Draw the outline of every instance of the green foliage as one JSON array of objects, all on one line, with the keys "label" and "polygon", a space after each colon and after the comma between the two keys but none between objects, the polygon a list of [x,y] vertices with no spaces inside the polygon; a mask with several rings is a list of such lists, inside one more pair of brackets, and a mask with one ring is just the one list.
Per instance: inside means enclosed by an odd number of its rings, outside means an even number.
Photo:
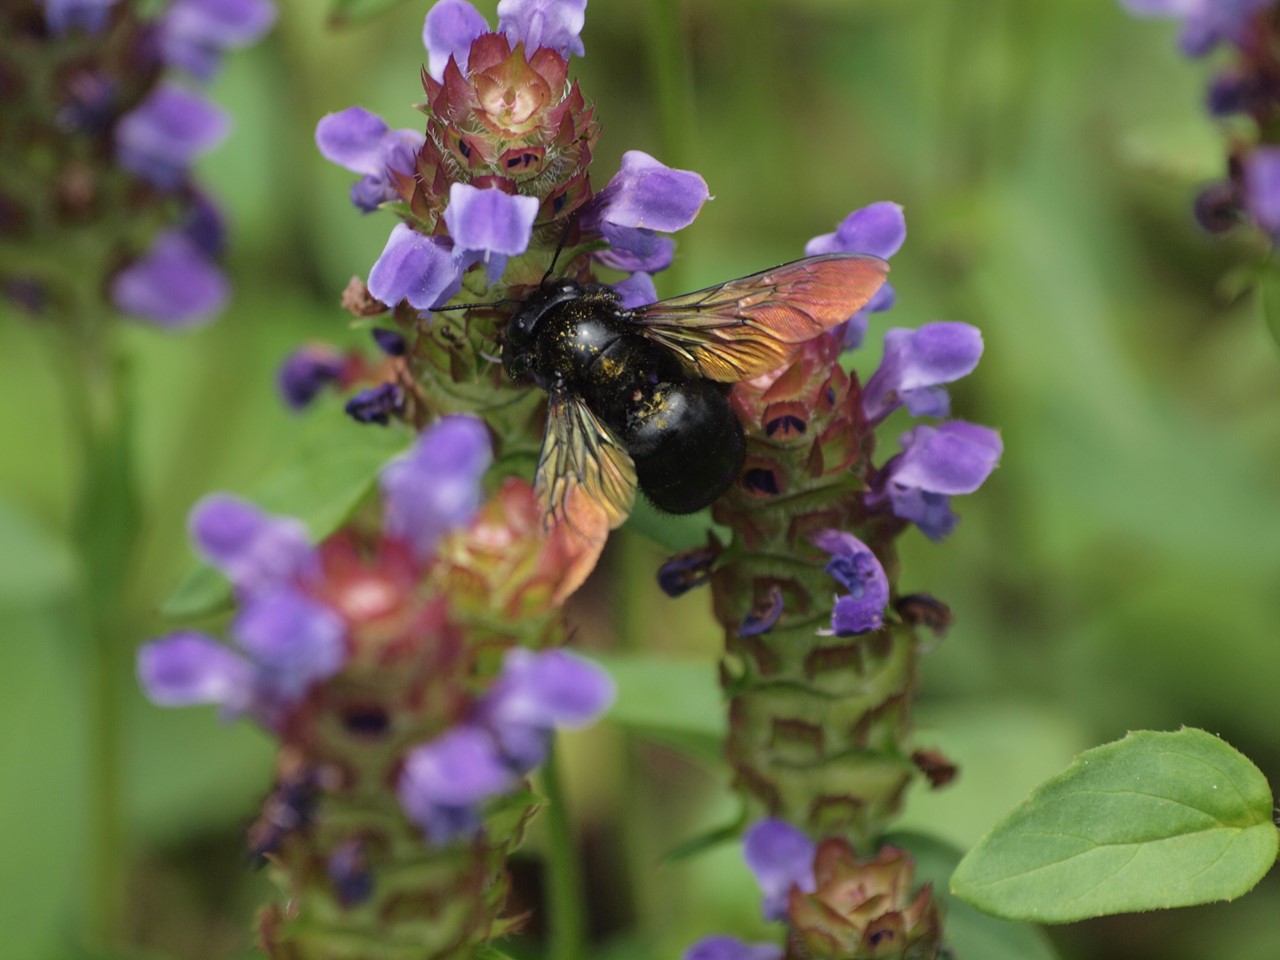
[{"label": "green foliage", "polygon": [[374,18],[406,2],[406,0],[334,0],[330,8],[329,21],[334,27],[347,27],[357,25]]},{"label": "green foliage", "polygon": [[710,763],[720,761],[726,726],[723,704],[713,668],[705,663],[651,655],[593,654],[594,658],[607,669],[617,684],[617,700],[604,720],[643,738],[668,744]]},{"label": "green foliage", "polygon": [[1058,923],[1111,914],[1182,906],[1236,898],[1254,886],[1276,860],[1278,835],[1272,820],[1273,798],[1264,776],[1249,760],[1221,740],[1195,728],[1172,733],[1143,731],[1084,753],[1064,772],[1041,786],[966,856],[951,878],[952,891],[982,909],[1000,917]]}]

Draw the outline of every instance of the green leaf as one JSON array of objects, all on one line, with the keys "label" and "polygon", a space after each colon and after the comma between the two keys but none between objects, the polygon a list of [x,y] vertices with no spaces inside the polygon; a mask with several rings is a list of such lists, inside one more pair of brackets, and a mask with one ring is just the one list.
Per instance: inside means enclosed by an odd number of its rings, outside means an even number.
[{"label": "green leaf", "polygon": [[[343,416],[327,416],[327,407],[316,411],[315,429],[310,430],[299,445],[246,497],[269,513],[292,516],[304,521],[313,539],[319,541],[338,527],[370,489],[380,468],[411,441],[411,435],[401,427],[383,428],[356,423]],[[160,608],[163,615],[177,619],[189,619],[208,614],[229,602],[230,588],[223,576],[207,564],[199,563]]]},{"label": "green leaf", "polygon": [[708,662],[679,660],[652,655],[603,655],[593,651],[591,656],[607,669],[617,684],[618,696],[605,720],[648,739],[661,741],[701,759],[716,763],[721,759],[726,727],[725,714],[714,665]]},{"label": "green leaf", "polygon": [[960,850],[940,838],[920,833],[905,831],[892,834],[884,839],[886,843],[908,850],[916,861],[916,884],[931,883],[943,908],[947,944],[961,960],[1057,960],[1057,954],[1045,932],[1034,924],[1000,919],[984,913],[950,895],[948,881],[961,857]]},{"label": "green leaf", "polygon": [[1215,127],[1200,117],[1189,120],[1153,123],[1131,131],[1120,141],[1120,158],[1129,166],[1173,180],[1200,182],[1222,177],[1225,173],[1224,146],[1221,136]]},{"label": "green leaf", "polygon": [[334,0],[329,16],[329,24],[334,27],[343,27],[355,25],[364,22],[390,10],[407,0]]},{"label": "green leaf", "polygon": [[1249,760],[1215,736],[1186,727],[1176,733],[1141,731],[1081,754],[1066,771],[1037,788],[1025,802],[991,831],[962,861],[951,879],[952,892],[997,917],[1055,923],[1125,912],[1176,907],[1236,898],[1256,884],[1276,859],[1279,837],[1271,818],[1273,800],[1266,779]]},{"label": "green leaf", "polygon": [[0,498],[0,603],[31,605],[39,601],[67,595],[74,589],[78,573],[76,557],[71,546],[46,529],[31,516],[6,498]]},{"label": "green leaf", "polygon": [[1262,275],[1259,287],[1259,299],[1265,324],[1270,334],[1277,344],[1280,344],[1280,268],[1274,266]]},{"label": "green leaf", "polygon": [[748,820],[748,810],[744,803],[732,820],[721,825],[702,832],[672,848],[662,859],[663,864],[676,863],[696,856],[702,853],[728,843],[738,841]]}]

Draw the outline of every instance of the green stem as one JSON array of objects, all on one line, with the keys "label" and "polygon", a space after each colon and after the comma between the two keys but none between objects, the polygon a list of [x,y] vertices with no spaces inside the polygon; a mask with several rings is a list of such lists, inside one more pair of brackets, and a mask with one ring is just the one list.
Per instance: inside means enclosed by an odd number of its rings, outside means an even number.
[{"label": "green stem", "polygon": [[548,877],[548,895],[549,957],[553,960],[581,960],[585,955],[586,934],[583,901],[584,892],[575,842],[572,833],[560,769],[558,744],[553,740],[541,777],[543,789],[548,803],[548,823],[550,846],[547,857]]}]

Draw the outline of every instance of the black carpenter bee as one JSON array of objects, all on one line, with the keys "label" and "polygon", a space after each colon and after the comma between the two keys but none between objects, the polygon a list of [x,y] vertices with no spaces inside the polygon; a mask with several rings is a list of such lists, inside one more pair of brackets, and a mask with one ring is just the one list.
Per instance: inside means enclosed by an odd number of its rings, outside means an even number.
[{"label": "black carpenter bee", "polygon": [[706,507],[726,491],[741,470],[746,452],[743,430],[726,397],[725,385],[763,375],[785,364],[799,345],[845,320],[867,303],[884,281],[888,264],[874,257],[839,253],[810,257],[695,292],[628,310],[610,287],[564,279],[547,281],[524,301],[507,326],[504,362],[512,379],[532,380],[549,394],[547,425],[534,486],[549,522],[564,522],[590,540],[600,540],[630,515],[637,485],[660,510],[684,514]]}]

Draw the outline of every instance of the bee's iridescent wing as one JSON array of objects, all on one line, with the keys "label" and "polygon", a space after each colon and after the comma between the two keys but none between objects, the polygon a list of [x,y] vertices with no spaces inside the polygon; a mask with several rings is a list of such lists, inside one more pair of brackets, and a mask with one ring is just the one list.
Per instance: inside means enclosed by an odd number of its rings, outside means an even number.
[{"label": "bee's iridescent wing", "polygon": [[716,286],[634,309],[632,318],[644,335],[670,349],[703,378],[724,382],[747,380],[785,365],[797,346],[846,320],[865,305],[884,283],[889,264],[878,258],[857,254],[833,253],[798,260]]},{"label": "bee's iridescent wing", "polygon": [[549,525],[562,524],[579,539],[602,545],[609,531],[621,525],[629,516],[635,501],[637,482],[633,459],[581,400],[553,392],[549,399],[547,424],[535,480],[535,492]]}]

